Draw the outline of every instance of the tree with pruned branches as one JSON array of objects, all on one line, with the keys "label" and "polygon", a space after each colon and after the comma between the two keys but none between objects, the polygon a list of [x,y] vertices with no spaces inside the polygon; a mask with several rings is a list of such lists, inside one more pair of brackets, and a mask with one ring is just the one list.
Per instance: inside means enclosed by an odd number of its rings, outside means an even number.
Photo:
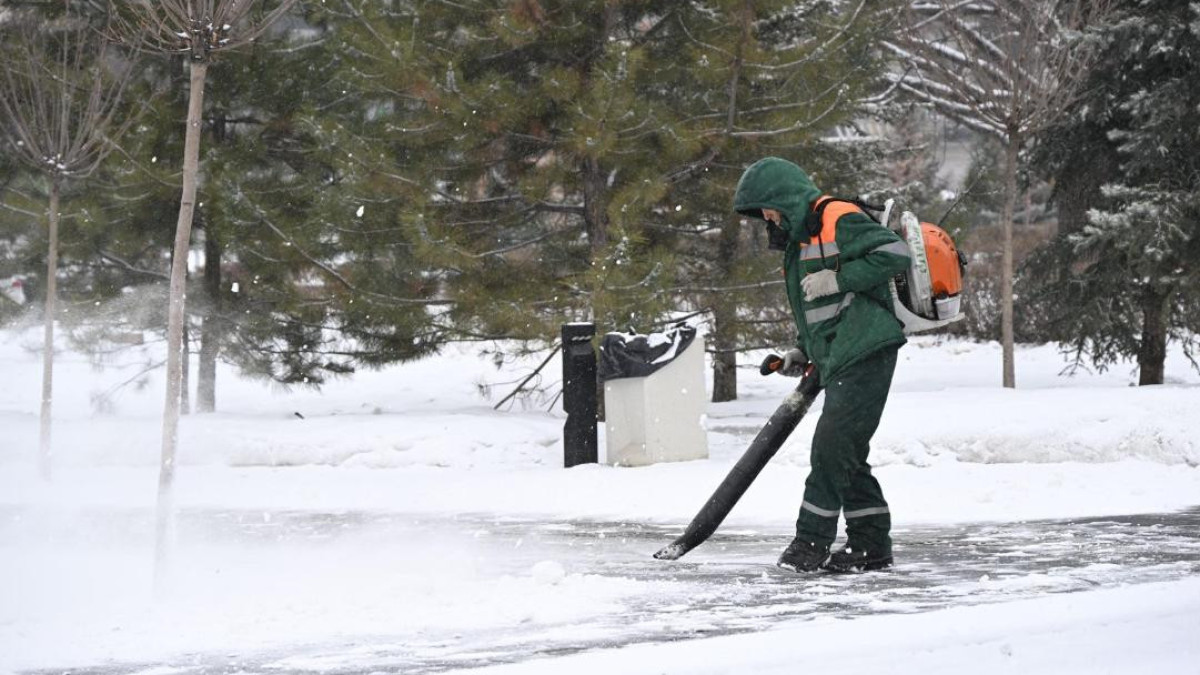
[{"label": "tree with pruned branches", "polygon": [[112,0],[113,37],[145,52],[186,57],[189,71],[189,88],[180,204],[174,242],[170,281],[167,338],[167,371],[157,516],[157,571],[163,572],[170,515],[182,387],[186,271],[198,182],[200,137],[205,84],[210,63],[217,54],[244,46],[261,37],[297,0]]},{"label": "tree with pruned branches", "polygon": [[1004,204],[1001,220],[1003,247],[1000,297],[1004,387],[1015,387],[1013,296],[1013,215],[1015,210],[1019,154],[1032,135],[1053,123],[1081,94],[1080,84],[1094,56],[1082,36],[1087,28],[1101,22],[1107,11],[1108,0],[924,0],[909,4],[899,31],[883,45],[899,58],[902,67],[892,78],[904,92],[926,103],[945,116],[973,130],[998,138],[1005,146],[1003,174]]},{"label": "tree with pruned branches", "polygon": [[29,170],[41,175],[47,184],[47,264],[45,285],[43,378],[40,414],[39,465],[43,478],[51,476],[51,427],[53,394],[54,334],[57,294],[60,200],[65,182],[90,177],[138,117],[123,108],[123,98],[134,71],[129,61],[118,58],[84,20],[69,13],[49,21],[31,16],[18,16],[0,26],[0,134],[7,152]]}]

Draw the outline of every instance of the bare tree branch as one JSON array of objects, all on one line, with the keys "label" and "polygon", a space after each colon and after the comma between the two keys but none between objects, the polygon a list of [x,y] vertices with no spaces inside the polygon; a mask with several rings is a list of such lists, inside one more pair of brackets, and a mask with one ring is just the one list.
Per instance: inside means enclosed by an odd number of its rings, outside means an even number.
[{"label": "bare tree branch", "polygon": [[297,0],[280,0],[260,17],[250,17],[251,10],[264,3],[251,0],[110,0],[112,7],[110,37],[145,52],[186,54],[194,61],[208,61],[213,52],[234,49],[253,43],[294,5]]},{"label": "bare tree branch", "polygon": [[50,34],[45,28],[24,20],[7,27],[0,71],[0,126],[0,136],[27,167],[44,175],[63,179],[88,177],[114,148],[112,140],[121,138],[140,118],[138,110],[127,110],[123,104],[126,91],[137,69],[120,55],[112,52],[83,26],[68,25]]},{"label": "bare tree branch", "polygon": [[1080,96],[1081,73],[1089,67],[1094,54],[1073,44],[1073,38],[1108,14],[1112,0],[972,0],[920,0],[909,5],[902,28],[883,46],[903,60],[908,70],[892,79],[902,90],[959,123],[999,138],[1005,147],[1003,174],[1005,196],[1001,225],[1003,236],[1000,297],[1004,387],[1015,387],[1013,332],[1013,267],[1012,224],[1016,198],[1016,177],[1020,151],[1027,137],[1050,124]]}]

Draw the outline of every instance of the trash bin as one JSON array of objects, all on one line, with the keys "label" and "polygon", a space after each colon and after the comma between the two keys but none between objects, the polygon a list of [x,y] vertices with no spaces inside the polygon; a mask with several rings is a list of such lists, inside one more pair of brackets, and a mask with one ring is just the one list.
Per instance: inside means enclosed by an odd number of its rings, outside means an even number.
[{"label": "trash bin", "polygon": [[609,333],[601,340],[599,374],[604,384],[606,447],[606,462],[620,466],[640,466],[663,462],[704,459],[708,457],[707,437],[703,422],[707,402],[704,373],[704,340],[692,326],[681,325],[662,333],[643,335],[632,333]]}]

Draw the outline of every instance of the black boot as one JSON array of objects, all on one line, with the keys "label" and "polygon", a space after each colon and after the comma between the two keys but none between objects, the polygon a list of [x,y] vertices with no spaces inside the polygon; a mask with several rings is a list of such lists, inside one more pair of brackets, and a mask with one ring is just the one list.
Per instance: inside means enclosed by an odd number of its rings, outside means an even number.
[{"label": "black boot", "polygon": [[890,551],[873,551],[869,549],[855,547],[848,545],[842,549],[833,553],[821,568],[832,572],[847,573],[856,573],[882,569],[890,567],[893,563],[893,557]]},{"label": "black boot", "polygon": [[797,537],[788,546],[777,561],[777,567],[795,572],[810,572],[819,569],[829,557],[829,546],[821,546]]}]

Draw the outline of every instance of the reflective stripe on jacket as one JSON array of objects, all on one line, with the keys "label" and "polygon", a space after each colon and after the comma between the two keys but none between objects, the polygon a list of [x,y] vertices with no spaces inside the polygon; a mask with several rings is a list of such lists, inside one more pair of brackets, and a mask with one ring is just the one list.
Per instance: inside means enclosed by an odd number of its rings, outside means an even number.
[{"label": "reflective stripe on jacket", "polygon": [[[900,323],[894,318],[888,282],[894,275],[905,270],[910,263],[907,244],[894,233],[871,220],[857,206],[841,201],[829,203],[823,211],[820,232],[788,249],[784,263],[788,294],[798,328],[798,344],[817,365],[823,383],[836,376],[841,369],[870,356],[887,347],[901,345],[905,342]],[[801,282],[806,275],[824,269],[837,271],[839,293],[809,301],[804,300]],[[824,201],[824,197],[814,202],[814,209]]]}]

